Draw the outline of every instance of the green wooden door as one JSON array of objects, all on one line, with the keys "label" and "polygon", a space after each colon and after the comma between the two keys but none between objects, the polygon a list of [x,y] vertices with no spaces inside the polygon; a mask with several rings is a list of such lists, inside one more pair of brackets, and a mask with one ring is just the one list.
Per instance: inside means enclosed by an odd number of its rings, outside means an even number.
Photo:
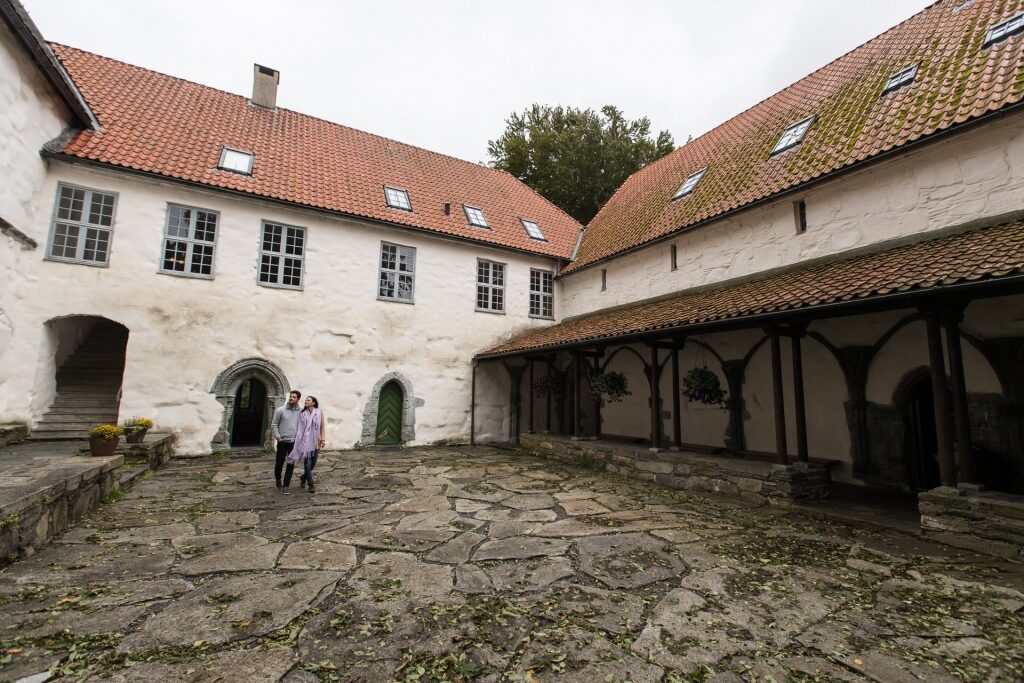
[{"label": "green wooden door", "polygon": [[376,444],[385,445],[399,444],[401,435],[403,394],[402,389],[398,382],[390,381],[380,391],[376,432]]}]

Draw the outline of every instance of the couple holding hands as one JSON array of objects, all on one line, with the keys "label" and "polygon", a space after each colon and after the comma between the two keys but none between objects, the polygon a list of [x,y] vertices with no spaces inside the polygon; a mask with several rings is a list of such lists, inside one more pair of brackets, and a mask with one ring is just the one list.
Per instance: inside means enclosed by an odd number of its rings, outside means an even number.
[{"label": "couple holding hands", "polygon": [[[312,473],[317,461],[319,451],[325,444],[326,420],[319,408],[318,400],[312,396],[306,397],[303,408],[298,405],[302,394],[297,390],[291,390],[289,394],[286,404],[276,409],[272,421],[272,434],[276,442],[275,476],[277,489],[283,494],[289,494],[289,487],[296,464],[302,464],[304,473],[300,476],[300,485],[311,493],[316,493]],[[282,483],[282,468],[287,464]]]}]

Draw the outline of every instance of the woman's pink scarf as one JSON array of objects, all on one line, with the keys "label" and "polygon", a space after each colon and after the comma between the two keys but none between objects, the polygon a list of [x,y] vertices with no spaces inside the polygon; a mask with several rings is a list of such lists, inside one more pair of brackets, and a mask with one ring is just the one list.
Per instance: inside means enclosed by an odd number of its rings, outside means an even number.
[{"label": "woman's pink scarf", "polygon": [[295,464],[302,462],[308,457],[312,457],[319,445],[320,436],[321,412],[317,407],[309,410],[304,409],[300,412],[293,448],[286,461]]}]

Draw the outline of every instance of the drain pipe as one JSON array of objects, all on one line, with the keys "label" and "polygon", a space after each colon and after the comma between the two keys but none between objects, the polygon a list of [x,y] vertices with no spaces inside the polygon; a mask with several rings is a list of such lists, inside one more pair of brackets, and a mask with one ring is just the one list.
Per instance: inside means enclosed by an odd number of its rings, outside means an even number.
[{"label": "drain pipe", "polygon": [[475,420],[476,374],[478,362],[475,358],[472,362],[471,398],[471,418],[470,441],[470,446],[475,446]]}]

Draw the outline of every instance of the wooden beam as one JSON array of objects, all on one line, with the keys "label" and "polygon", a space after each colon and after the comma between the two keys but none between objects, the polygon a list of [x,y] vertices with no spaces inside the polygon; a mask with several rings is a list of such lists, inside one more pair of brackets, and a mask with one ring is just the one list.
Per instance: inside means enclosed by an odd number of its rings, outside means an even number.
[{"label": "wooden beam", "polygon": [[937,454],[940,472],[940,484],[946,487],[956,487],[956,476],[953,452],[948,395],[946,389],[945,365],[943,356],[940,325],[938,318],[934,312],[926,312],[925,319],[927,330],[929,359],[930,363],[937,442]]},{"label": "wooden beam", "polygon": [[768,331],[771,348],[771,354],[773,393],[774,423],[777,461],[781,464],[788,464],[787,440],[785,416],[784,395],[782,377],[780,333],[777,327],[770,327]]},{"label": "wooden beam", "polygon": [[801,343],[801,339],[803,335],[803,330],[792,331],[791,342],[794,395],[795,419],[797,446],[797,459],[802,462],[807,462],[809,458],[808,452],[806,418]]},{"label": "wooden beam", "polygon": [[962,318],[963,309],[947,310],[942,318],[946,336],[952,392],[954,421],[956,438],[956,452],[959,468],[959,482],[977,484],[977,474],[974,460],[972,436],[971,437],[964,368],[960,336],[960,322]]},{"label": "wooden beam", "polygon": [[534,401],[534,392],[533,388],[534,384],[534,362],[532,358],[528,358],[528,430],[530,433],[534,433],[534,410],[535,406]]},{"label": "wooden beam", "polygon": [[652,345],[650,348],[651,354],[649,377],[651,404],[651,433],[650,442],[652,447],[657,448],[662,447],[661,432],[660,401],[660,369],[658,357],[658,348]]},{"label": "wooden beam", "polygon": [[471,416],[470,439],[470,444],[471,446],[475,445],[475,421],[476,389],[476,378],[478,361],[473,359],[472,366],[471,391]]},{"label": "wooden beam", "polygon": [[672,347],[671,354],[672,390],[673,424],[673,445],[680,449],[682,444],[681,437],[681,397],[679,363],[679,355],[680,347]]}]

